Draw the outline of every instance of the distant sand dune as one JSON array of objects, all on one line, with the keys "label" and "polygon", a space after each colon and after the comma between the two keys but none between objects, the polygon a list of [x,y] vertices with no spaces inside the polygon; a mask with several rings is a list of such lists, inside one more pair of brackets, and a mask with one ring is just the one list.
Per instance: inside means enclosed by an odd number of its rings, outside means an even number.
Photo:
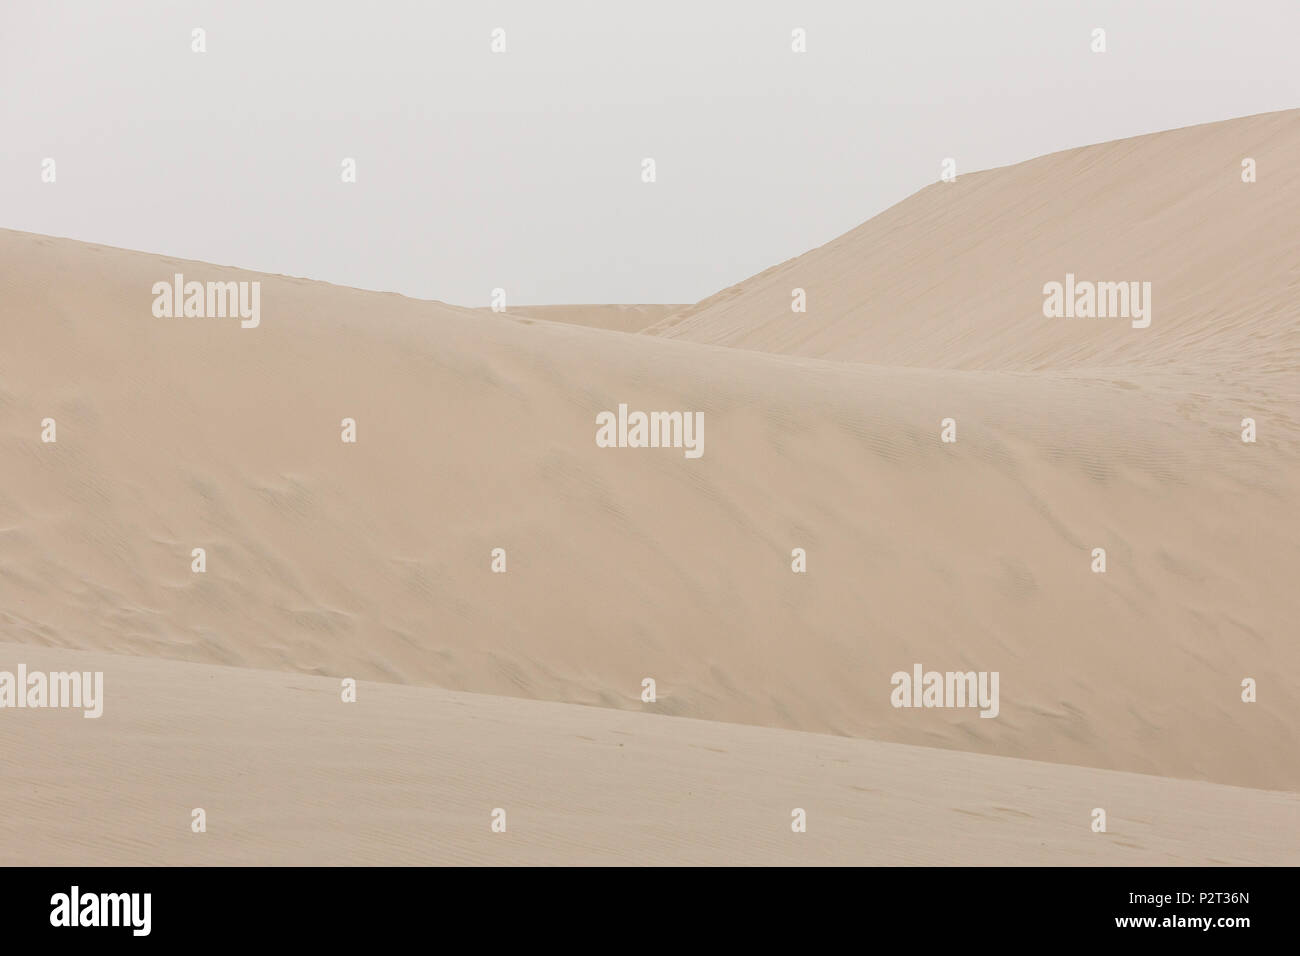
[{"label": "distant sand dune", "polygon": [[[687,307],[682,305],[645,304],[641,305],[583,305],[509,306],[504,314],[526,318],[559,322],[631,333],[640,332],[664,318]],[[492,311],[486,308],[478,311]]]}]

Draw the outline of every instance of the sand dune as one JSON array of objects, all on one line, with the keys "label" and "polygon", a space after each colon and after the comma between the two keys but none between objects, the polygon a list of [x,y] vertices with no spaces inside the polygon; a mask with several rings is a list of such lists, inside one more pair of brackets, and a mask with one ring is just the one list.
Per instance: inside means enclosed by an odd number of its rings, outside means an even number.
[{"label": "sand dune", "polygon": [[[580,703],[1267,788],[1296,789],[1300,695],[1294,621],[1300,617],[1296,407],[1279,374],[1244,383],[1178,370],[1011,372],[879,367],[764,354],[529,320],[7,231],[0,234],[0,451],[7,465],[0,493],[0,635],[21,643]],[[707,422],[704,457],[688,461],[679,449],[598,449],[594,415],[626,401],[634,408],[703,410]],[[191,278],[262,281],[262,324],[253,330],[226,319],[154,319],[150,286],[178,271]],[[1001,715],[891,707],[890,675],[913,667],[1001,672]],[[1244,414],[1260,419],[1261,441],[1244,446],[1237,425]],[[957,418],[959,442],[940,444],[939,421]],[[1108,549],[1108,574],[1090,573],[1090,550]],[[808,574],[790,573],[793,547],[808,549]],[[1240,701],[1242,678],[1260,681],[1259,703]],[[43,418],[58,420],[58,444],[39,442]],[[342,418],[358,421],[358,444],[340,442]],[[490,550],[507,549],[508,573],[491,573]],[[658,702],[640,703],[642,678],[658,681]],[[207,548],[207,573],[191,573],[192,548]]]},{"label": "sand dune", "polygon": [[[1000,169],[959,174],[954,182],[933,184],[839,238],[667,317],[647,332],[702,343],[882,365],[1027,371],[1119,367],[1192,370],[1212,376],[1252,377],[1295,395],[1295,374],[1300,361],[1300,329],[1294,319],[1300,286],[1300,182],[1290,173],[1300,146],[1300,109],[1179,129],[1061,152]],[[1093,281],[1151,281],[1154,307],[1151,327],[1135,331],[1120,320],[1043,318],[1043,284],[1063,280],[1067,271]],[[792,313],[793,288],[806,290],[807,314]],[[1242,161],[1255,159],[1257,182],[1242,182]]]},{"label": "sand dune", "polygon": [[[490,312],[11,231],[0,242],[0,665],[105,671],[104,714],[0,709],[0,861],[53,863],[1298,863],[1300,648],[1300,433],[1299,186],[1283,164],[1300,146],[1300,114],[1294,110],[1083,148],[932,186],[843,237],[693,306],[553,306]],[[1152,282],[1152,322],[1044,318],[1042,286],[1070,272],[1086,280]],[[999,672],[999,713],[892,706],[892,674],[924,670]],[[619,408],[703,413],[702,451],[598,447],[596,416]],[[153,286],[178,274],[202,282],[260,282],[260,320],[156,317]],[[357,704],[339,702],[340,679],[362,682]],[[191,808],[208,810],[209,833],[189,832]],[[490,833],[489,812],[509,810],[509,833]],[[808,810],[808,833],[790,833],[791,808]],[[1257,160],[1259,182],[1240,182],[1242,156]],[[1108,833],[1090,831],[1092,807],[1110,814]],[[791,313],[791,288],[807,290],[808,313]],[[807,549],[807,574],[791,573],[793,548]],[[1093,548],[1107,549],[1106,574],[1092,573]],[[1258,441],[1242,442],[1242,419],[1255,419]],[[341,441],[342,420],[356,420],[356,444]],[[1244,679],[1258,682],[1258,702],[1242,701]]]},{"label": "sand dune", "polygon": [[[108,703],[97,721],[60,711],[28,712],[0,721],[0,744],[6,763],[0,786],[0,864],[98,865],[219,864],[933,864],[1294,864],[1300,857],[1300,799],[1296,795],[777,730],[385,684],[360,684],[356,704],[341,703],[338,682],[329,678],[0,644],[0,668],[103,669]],[[1107,809],[1107,833],[1091,832],[1092,809]],[[494,808],[506,810],[506,832],[493,834],[489,823]],[[790,832],[794,807],[807,813],[807,833]],[[190,830],[195,807],[206,813],[206,833]]]},{"label": "sand dune", "polygon": [[[508,315],[530,319],[558,322],[631,333],[638,332],[687,307],[683,305],[646,304],[632,305],[596,305],[580,304],[574,305],[511,306],[505,310]],[[492,311],[486,308],[477,311]]]}]

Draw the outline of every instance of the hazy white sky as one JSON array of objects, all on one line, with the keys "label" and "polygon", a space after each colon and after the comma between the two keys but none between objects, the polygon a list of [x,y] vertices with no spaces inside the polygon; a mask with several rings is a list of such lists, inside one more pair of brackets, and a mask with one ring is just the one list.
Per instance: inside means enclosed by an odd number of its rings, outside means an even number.
[{"label": "hazy white sky", "polygon": [[[493,287],[505,287],[510,303],[691,302],[839,235],[939,177],[942,157],[956,157],[959,174],[1093,142],[1300,105],[1299,0],[980,0],[802,0],[679,0],[339,1],[4,0],[0,5],[0,226],[469,305],[487,305]],[[356,157],[358,183],[340,183],[341,160]],[[807,29],[808,53],[790,52],[794,27]],[[1108,52],[1089,51],[1093,27],[1106,29]],[[40,182],[43,158],[57,160],[57,183]],[[641,182],[642,158],[656,159],[658,182]],[[508,52],[490,52],[491,30],[505,29]],[[191,52],[192,28],[206,29],[207,53]]]}]

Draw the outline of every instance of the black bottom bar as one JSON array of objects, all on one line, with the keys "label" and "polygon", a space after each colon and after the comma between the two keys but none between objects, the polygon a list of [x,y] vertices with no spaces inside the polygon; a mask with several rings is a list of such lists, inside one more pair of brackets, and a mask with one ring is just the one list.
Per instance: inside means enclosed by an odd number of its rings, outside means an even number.
[{"label": "black bottom bar", "polygon": [[1197,868],[1071,869],[986,868],[795,871],[729,870],[725,876],[691,870],[594,872],[578,869],[547,871],[469,869],[454,874],[416,869],[207,868],[203,869],[15,868],[2,871],[4,940],[147,943],[286,941],[301,945],[333,945],[351,939],[368,942],[421,940],[448,946],[509,941],[516,936],[534,945],[662,946],[724,934],[733,943],[750,937],[772,946],[786,937],[799,944],[841,938],[884,942],[898,933],[918,944],[950,941],[977,944],[1101,938],[1183,946],[1199,940],[1219,946],[1281,934],[1292,924],[1294,869]]}]

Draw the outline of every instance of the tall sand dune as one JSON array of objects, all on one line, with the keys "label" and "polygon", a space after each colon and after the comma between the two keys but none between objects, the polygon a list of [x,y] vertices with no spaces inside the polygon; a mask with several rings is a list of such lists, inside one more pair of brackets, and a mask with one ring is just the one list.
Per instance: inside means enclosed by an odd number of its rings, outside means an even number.
[{"label": "tall sand dune", "polygon": [[[831,323],[837,362],[537,321],[22,233],[0,231],[0,640],[37,649],[66,649],[584,704],[1259,788],[1300,788],[1299,747],[1300,499],[1293,342],[1295,265],[1241,226],[1236,258],[1196,263],[1203,288],[1254,288],[1252,301],[1220,316],[1178,317],[1177,297],[1158,289],[1149,346],[1128,345],[1128,327],[1042,322],[1036,288],[1065,268],[1141,279],[1145,271],[1101,221],[1025,272],[1027,318],[1006,298],[1014,284],[977,250],[1019,233],[1031,209],[1006,207],[1030,163],[930,190],[932,253],[898,259],[890,288],[966,285],[965,310],[898,321],[887,355]],[[924,668],[1000,672],[1000,714],[891,706],[891,674]],[[597,448],[595,416],[618,407],[704,412],[703,451]],[[152,287],[178,273],[190,280],[261,281],[261,321],[154,317]],[[1055,161],[1084,170],[1118,149],[1165,168],[1215,132],[1206,126],[1039,161],[1045,191],[1082,191],[1041,165]],[[1153,216],[1181,215],[1207,249],[1224,250],[1226,198],[1213,211],[1136,192]],[[964,265],[946,266],[941,223],[982,203],[989,221]],[[1297,187],[1260,185],[1241,205],[1257,218],[1283,215]],[[1296,130],[1288,114],[1258,119],[1261,170]],[[1240,441],[1243,416],[1259,420],[1259,442]],[[808,573],[791,574],[791,549],[807,549]],[[956,418],[959,441],[940,443],[940,421]],[[1107,548],[1108,573],[1090,572],[1093,548]],[[1258,703],[1242,703],[1240,682],[1258,680]],[[508,572],[491,572],[491,549],[506,549]],[[206,548],[206,574],[191,572],[192,548]],[[340,441],[342,419],[356,419],[357,443]],[[43,419],[57,420],[57,443],[40,441]],[[657,702],[640,702],[643,678],[657,681]],[[1106,176],[1090,200],[1108,204]]]},{"label": "tall sand dune", "polygon": [[[795,355],[895,366],[1013,371],[1070,370],[1127,366],[1194,371],[1210,385],[1221,376],[1257,381],[1294,398],[1300,354],[1300,326],[1295,319],[1300,283],[1300,182],[1291,172],[1300,149],[1300,110],[1289,110],[1163,132],[1056,153],[1003,168],[958,174],[953,182],[937,182],[831,242],[752,277],[650,327],[647,333],[704,343]],[[1043,284],[1064,279],[1067,272],[1087,281],[1151,281],[1153,310],[1150,328],[1132,329],[1116,319],[1045,319]],[[805,289],[807,313],[792,313],[792,291]],[[1245,159],[1254,159],[1256,182],[1242,182]]]}]

